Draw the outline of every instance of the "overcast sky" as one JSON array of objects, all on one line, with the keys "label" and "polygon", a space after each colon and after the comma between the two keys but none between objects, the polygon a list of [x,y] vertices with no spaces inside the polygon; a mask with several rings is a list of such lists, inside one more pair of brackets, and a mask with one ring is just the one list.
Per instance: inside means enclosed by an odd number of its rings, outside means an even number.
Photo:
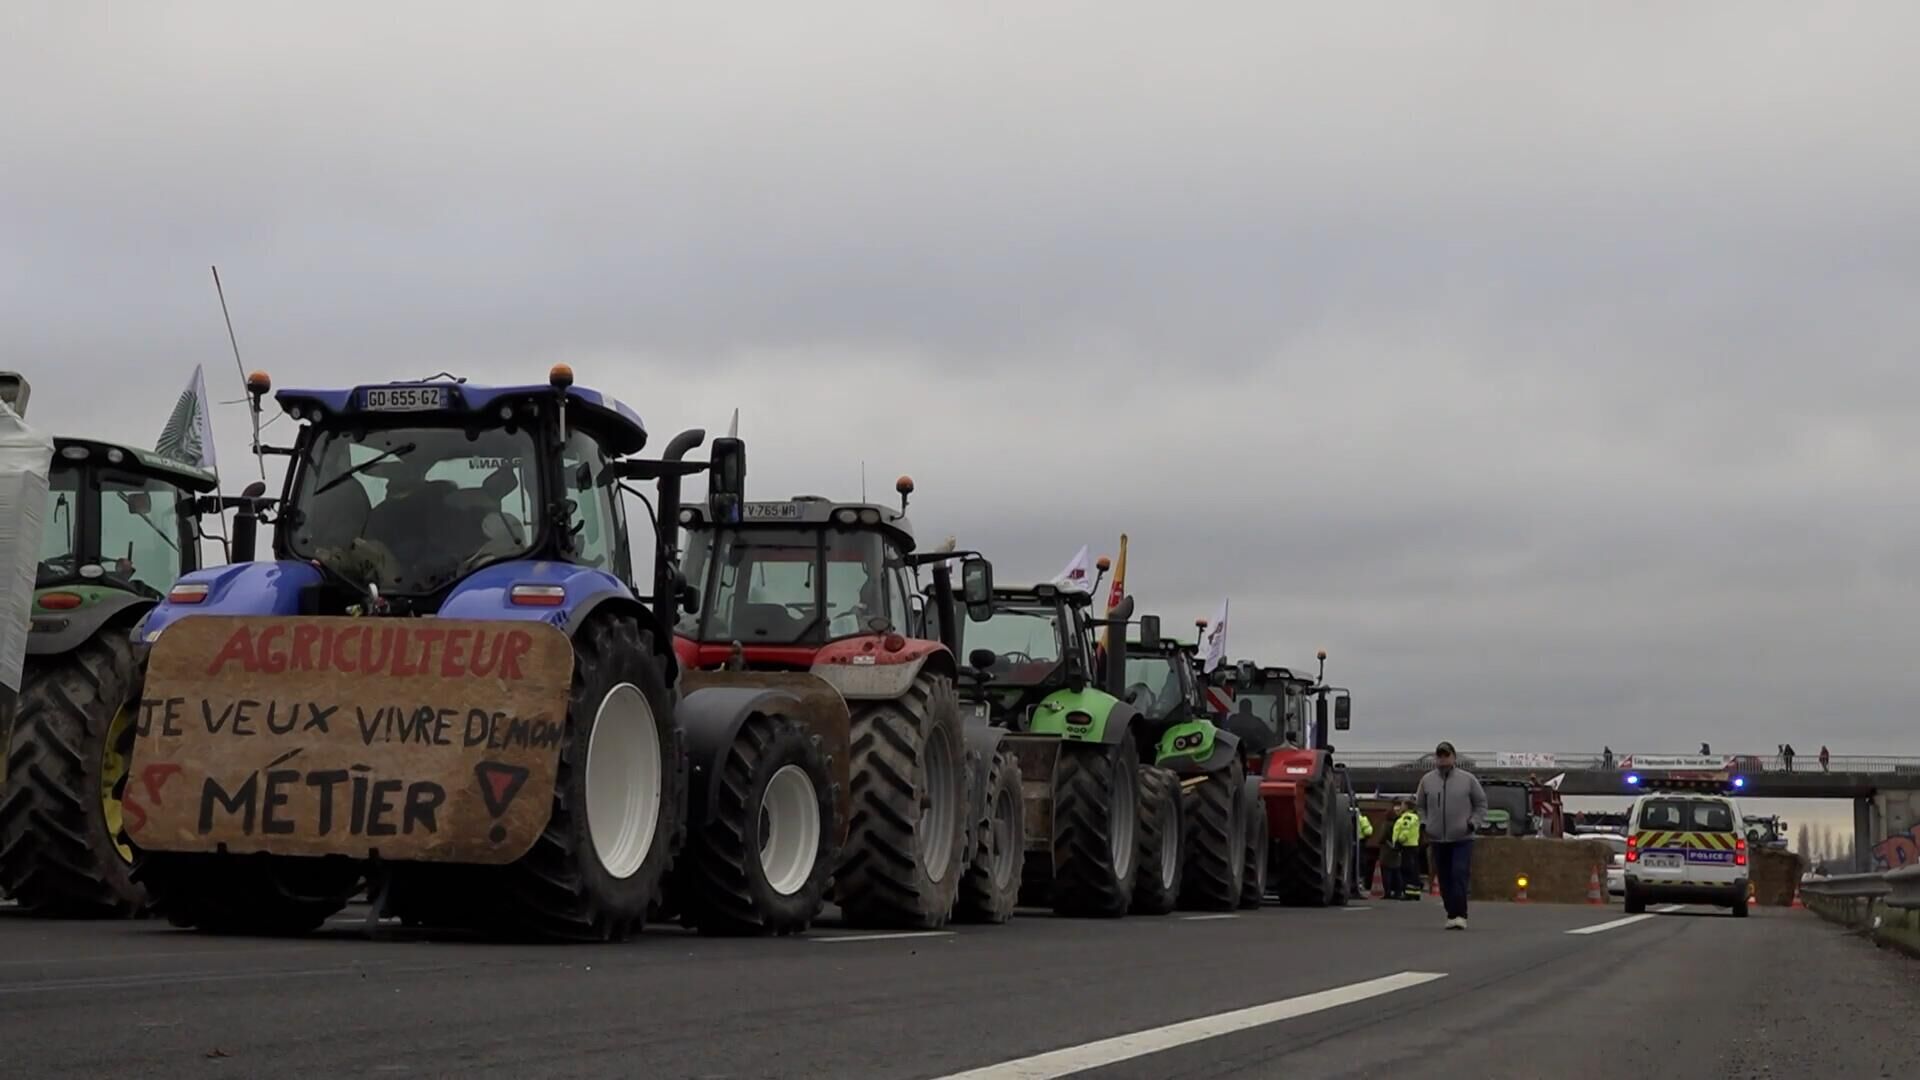
[{"label": "overcast sky", "polygon": [[[537,380],[554,360],[633,403],[657,434],[743,415],[753,494],[856,496],[863,459],[876,494],[912,472],[921,534],[985,549],[1003,581],[1051,576],[1083,542],[1105,551],[1130,532],[1134,592],[1178,626],[1232,598],[1232,653],[1303,664],[1321,644],[1357,697],[1353,745],[1640,751],[1690,749],[1915,752],[1917,590],[1920,285],[1920,6],[1788,3],[1548,5],[835,4],[734,5],[725,19],[698,5],[290,4],[7,4],[0,21],[0,364],[29,374],[40,426],[151,443],[194,363],[205,363],[216,399],[240,396],[207,266],[219,263],[246,359],[288,384],[342,385],[455,371],[478,381]],[[244,409],[215,416],[227,477],[245,475]]]}]

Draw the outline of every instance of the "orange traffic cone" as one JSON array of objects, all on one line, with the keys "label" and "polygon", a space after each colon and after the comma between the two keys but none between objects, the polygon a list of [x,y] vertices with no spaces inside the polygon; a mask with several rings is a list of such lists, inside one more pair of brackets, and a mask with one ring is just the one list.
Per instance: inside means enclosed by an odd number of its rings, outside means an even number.
[{"label": "orange traffic cone", "polygon": [[1369,891],[1372,898],[1378,899],[1386,897],[1383,882],[1381,866],[1376,862],[1371,886]]},{"label": "orange traffic cone", "polygon": [[1790,908],[1805,910],[1805,905],[1803,902],[1800,890],[1796,882]]},{"label": "orange traffic cone", "polygon": [[1591,872],[1589,887],[1587,894],[1587,903],[1591,905],[1603,905],[1605,900],[1602,894],[1598,871],[1596,869]]},{"label": "orange traffic cone", "polygon": [[1436,872],[1429,875],[1430,884],[1428,894],[1429,896],[1438,897],[1441,895],[1438,881],[1438,874]]},{"label": "orange traffic cone", "polygon": [[1513,899],[1514,903],[1528,903],[1527,887],[1530,881],[1524,873],[1516,876],[1516,892]]}]

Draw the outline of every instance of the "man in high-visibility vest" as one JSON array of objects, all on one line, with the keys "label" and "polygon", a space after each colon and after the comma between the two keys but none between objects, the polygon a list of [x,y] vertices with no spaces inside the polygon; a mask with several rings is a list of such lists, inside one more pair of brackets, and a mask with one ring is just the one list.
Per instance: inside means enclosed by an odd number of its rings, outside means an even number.
[{"label": "man in high-visibility vest", "polygon": [[1376,831],[1367,813],[1363,810],[1358,813],[1358,836],[1361,844],[1360,851],[1362,861],[1357,879],[1357,890],[1351,898],[1357,899],[1365,897],[1371,881],[1375,864],[1382,848],[1369,847],[1367,843]]},{"label": "man in high-visibility vest", "polygon": [[1420,819],[1408,802],[1400,801],[1395,804],[1396,816],[1388,840],[1388,846],[1392,852],[1392,865],[1385,887],[1388,899],[1418,900],[1420,896],[1421,874]]}]

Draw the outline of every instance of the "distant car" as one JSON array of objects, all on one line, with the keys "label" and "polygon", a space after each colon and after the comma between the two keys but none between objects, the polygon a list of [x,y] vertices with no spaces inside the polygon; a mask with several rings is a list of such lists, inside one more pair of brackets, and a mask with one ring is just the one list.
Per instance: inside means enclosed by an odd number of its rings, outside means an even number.
[{"label": "distant car", "polygon": [[1727,796],[1682,792],[1647,793],[1636,799],[1630,812],[1625,867],[1624,909],[1631,914],[1644,912],[1649,902],[1697,903],[1728,907],[1737,918],[1749,914],[1749,847],[1737,801]]}]

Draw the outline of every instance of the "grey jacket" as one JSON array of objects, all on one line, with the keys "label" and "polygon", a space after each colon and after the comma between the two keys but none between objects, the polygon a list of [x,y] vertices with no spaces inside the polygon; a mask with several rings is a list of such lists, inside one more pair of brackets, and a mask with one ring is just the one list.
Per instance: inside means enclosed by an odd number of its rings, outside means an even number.
[{"label": "grey jacket", "polygon": [[1444,778],[1438,769],[1428,771],[1419,782],[1414,796],[1416,810],[1430,840],[1443,843],[1471,839],[1476,826],[1485,823],[1488,802],[1482,785],[1471,773],[1456,765]]}]

